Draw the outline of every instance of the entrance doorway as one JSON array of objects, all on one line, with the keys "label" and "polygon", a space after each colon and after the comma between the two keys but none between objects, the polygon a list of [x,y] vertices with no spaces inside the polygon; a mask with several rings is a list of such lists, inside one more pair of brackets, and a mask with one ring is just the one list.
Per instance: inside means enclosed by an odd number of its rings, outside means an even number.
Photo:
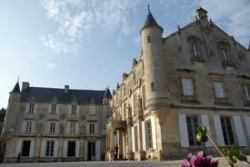
[{"label": "entrance doorway", "polygon": [[88,142],[88,160],[96,160],[95,156],[96,158],[96,150],[95,152],[96,148],[95,142]]},{"label": "entrance doorway", "polygon": [[76,142],[74,141],[68,141],[68,145],[67,156],[70,157],[75,157],[76,146]]},{"label": "entrance doorway", "polygon": [[31,141],[27,140],[25,140],[24,142],[23,140],[22,146],[21,155],[27,157],[28,157],[30,153],[30,149]]}]

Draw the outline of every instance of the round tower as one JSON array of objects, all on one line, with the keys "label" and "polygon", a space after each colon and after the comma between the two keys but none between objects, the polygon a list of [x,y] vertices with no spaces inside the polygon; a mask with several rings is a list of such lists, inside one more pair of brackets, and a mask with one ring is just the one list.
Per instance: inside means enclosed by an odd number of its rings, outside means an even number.
[{"label": "round tower", "polygon": [[148,14],[144,25],[142,29],[141,30],[141,37],[142,47],[144,66],[144,78],[146,89],[145,88],[146,98],[146,105],[149,105],[153,103],[157,102],[157,100],[161,100],[167,98],[167,87],[166,85],[167,79],[166,77],[167,75],[164,69],[164,61],[165,63],[163,52],[163,37],[162,39],[163,28],[157,23],[152,14],[149,8],[148,10]]}]

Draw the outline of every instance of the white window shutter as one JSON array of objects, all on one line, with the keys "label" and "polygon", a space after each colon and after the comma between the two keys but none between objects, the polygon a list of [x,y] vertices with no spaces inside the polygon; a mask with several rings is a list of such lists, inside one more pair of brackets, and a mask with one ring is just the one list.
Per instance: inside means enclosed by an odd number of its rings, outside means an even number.
[{"label": "white window shutter", "polygon": [[248,137],[250,137],[250,116],[246,117],[244,117],[244,119],[247,131]]},{"label": "white window shutter", "polygon": [[180,114],[179,117],[179,124],[180,138],[181,146],[184,147],[189,147],[189,143],[188,134],[187,128],[186,115],[184,114]]},{"label": "white window shutter", "polygon": [[240,116],[233,116],[233,120],[235,127],[237,137],[239,146],[247,146],[247,143],[245,134],[244,134],[241,120]]},{"label": "white window shutter", "polygon": [[[201,118],[202,126],[205,126],[206,127],[208,131],[208,135],[210,135],[210,131],[209,120],[207,115],[202,115]],[[208,141],[206,144],[206,146],[212,146],[210,142]]]},{"label": "white window shutter", "polygon": [[193,83],[192,79],[182,79],[183,94],[187,96],[193,96]]},{"label": "white window shutter", "polygon": [[216,136],[216,140],[218,145],[223,146],[225,145],[223,135],[221,124],[220,116],[219,115],[215,115],[214,118],[215,128]]}]

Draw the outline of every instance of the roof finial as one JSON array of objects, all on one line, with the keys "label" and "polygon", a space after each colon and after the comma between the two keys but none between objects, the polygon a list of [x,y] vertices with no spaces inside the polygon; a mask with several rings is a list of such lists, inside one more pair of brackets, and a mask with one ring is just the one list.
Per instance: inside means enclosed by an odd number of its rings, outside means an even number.
[{"label": "roof finial", "polygon": [[249,42],[248,51],[250,51],[250,40]]},{"label": "roof finial", "polygon": [[151,13],[150,7],[150,3],[147,4],[148,13]]}]

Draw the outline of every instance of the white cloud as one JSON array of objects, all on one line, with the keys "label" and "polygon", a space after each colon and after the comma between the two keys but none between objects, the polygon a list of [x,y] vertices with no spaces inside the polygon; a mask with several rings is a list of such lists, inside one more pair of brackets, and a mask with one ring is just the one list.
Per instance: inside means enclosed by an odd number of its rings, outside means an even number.
[{"label": "white cloud", "polygon": [[50,70],[54,70],[56,68],[56,64],[53,62],[49,62],[47,65],[47,69]]},{"label": "white cloud", "polygon": [[90,32],[93,28],[97,27],[105,31],[114,30],[120,30],[123,34],[128,34],[133,31],[135,27],[132,25],[133,19],[132,15],[136,12],[137,7],[142,4],[143,0],[133,0],[132,4],[130,0],[104,0],[106,1],[94,0],[41,0],[42,4],[45,9],[47,13],[48,18],[56,23],[57,27],[57,31],[42,37],[42,40],[46,46],[54,50],[59,53],[70,52],[78,47],[77,43],[82,40],[83,36]]}]

